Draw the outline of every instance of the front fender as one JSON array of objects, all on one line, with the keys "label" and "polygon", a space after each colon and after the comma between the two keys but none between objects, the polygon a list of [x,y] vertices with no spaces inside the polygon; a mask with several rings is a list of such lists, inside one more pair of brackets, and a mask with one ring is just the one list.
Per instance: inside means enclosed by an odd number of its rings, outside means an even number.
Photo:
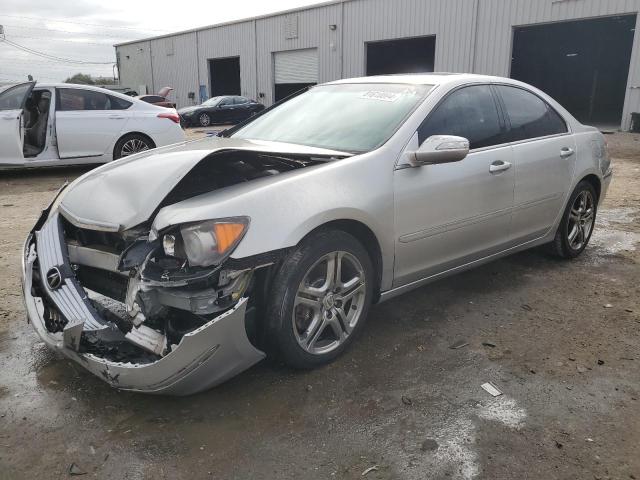
[{"label": "front fender", "polygon": [[394,252],[393,165],[388,156],[379,151],[371,153],[241,184],[202,195],[161,209],[153,222],[157,232],[173,225],[219,218],[245,216],[251,219],[250,226],[245,236],[232,255],[233,259],[241,259],[295,246],[310,232],[327,223],[338,220],[354,220],[367,226],[377,238],[382,252],[383,270],[383,287],[392,275]]}]

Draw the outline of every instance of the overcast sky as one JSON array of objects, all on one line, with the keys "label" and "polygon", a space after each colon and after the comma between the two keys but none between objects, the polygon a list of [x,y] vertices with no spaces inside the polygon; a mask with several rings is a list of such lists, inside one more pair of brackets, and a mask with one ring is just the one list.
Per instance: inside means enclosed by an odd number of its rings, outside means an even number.
[{"label": "overcast sky", "polygon": [[[65,59],[96,62],[115,62],[115,50],[112,44],[136,39],[279,11],[321,2],[324,0],[234,0],[230,1],[196,0],[183,0],[175,2],[148,2],[123,0],[33,0],[1,0],[0,25],[4,25],[5,39],[26,48]],[[48,59],[31,54],[0,40],[0,83],[26,80],[28,74],[41,81],[61,81],[78,72],[112,77],[113,65],[76,65]]]}]

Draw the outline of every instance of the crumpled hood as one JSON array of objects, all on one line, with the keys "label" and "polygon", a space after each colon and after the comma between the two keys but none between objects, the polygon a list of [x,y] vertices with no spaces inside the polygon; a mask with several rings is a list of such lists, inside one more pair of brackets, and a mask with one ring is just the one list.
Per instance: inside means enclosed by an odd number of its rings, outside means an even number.
[{"label": "crumpled hood", "polygon": [[215,137],[177,144],[142,153],[107,164],[84,175],[72,183],[63,193],[59,208],[62,215],[75,224],[105,231],[123,231],[149,220],[156,208],[183,177],[202,160],[213,153],[225,150],[240,150],[269,152],[283,154],[336,155],[349,155],[342,152],[289,144]]}]

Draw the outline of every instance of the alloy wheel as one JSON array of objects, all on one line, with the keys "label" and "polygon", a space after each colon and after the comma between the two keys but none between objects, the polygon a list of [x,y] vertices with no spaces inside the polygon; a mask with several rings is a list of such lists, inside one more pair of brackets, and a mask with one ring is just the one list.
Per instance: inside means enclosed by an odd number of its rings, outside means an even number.
[{"label": "alloy wheel", "polygon": [[206,127],[209,126],[210,122],[210,117],[206,113],[202,113],[199,118],[199,122],[202,127]]},{"label": "alloy wheel", "polygon": [[589,239],[593,229],[595,218],[595,205],[594,198],[590,191],[584,189],[576,198],[570,212],[567,231],[567,237],[569,245],[573,250],[580,250],[585,246]]},{"label": "alloy wheel", "polygon": [[144,151],[149,150],[149,145],[141,139],[133,138],[126,141],[123,145],[121,149],[121,157],[125,157],[137,153]]},{"label": "alloy wheel", "polygon": [[352,333],[360,320],[365,305],[366,289],[366,281],[363,267],[356,257],[348,252],[338,251],[323,256],[308,270],[299,286],[295,299],[292,318],[294,333],[300,347],[310,354],[319,355],[328,353],[341,346]]}]

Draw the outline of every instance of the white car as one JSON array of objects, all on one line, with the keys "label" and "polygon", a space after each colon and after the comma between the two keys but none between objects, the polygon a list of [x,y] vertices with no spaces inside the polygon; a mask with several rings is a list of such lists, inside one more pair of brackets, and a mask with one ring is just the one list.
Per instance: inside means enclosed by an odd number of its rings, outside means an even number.
[{"label": "white car", "polygon": [[185,136],[180,124],[180,118],[175,110],[157,106],[105,89],[83,85],[63,84],[51,84],[28,82],[7,87],[0,91],[0,168],[69,165],[97,163],[104,163],[142,151],[184,141]]}]

